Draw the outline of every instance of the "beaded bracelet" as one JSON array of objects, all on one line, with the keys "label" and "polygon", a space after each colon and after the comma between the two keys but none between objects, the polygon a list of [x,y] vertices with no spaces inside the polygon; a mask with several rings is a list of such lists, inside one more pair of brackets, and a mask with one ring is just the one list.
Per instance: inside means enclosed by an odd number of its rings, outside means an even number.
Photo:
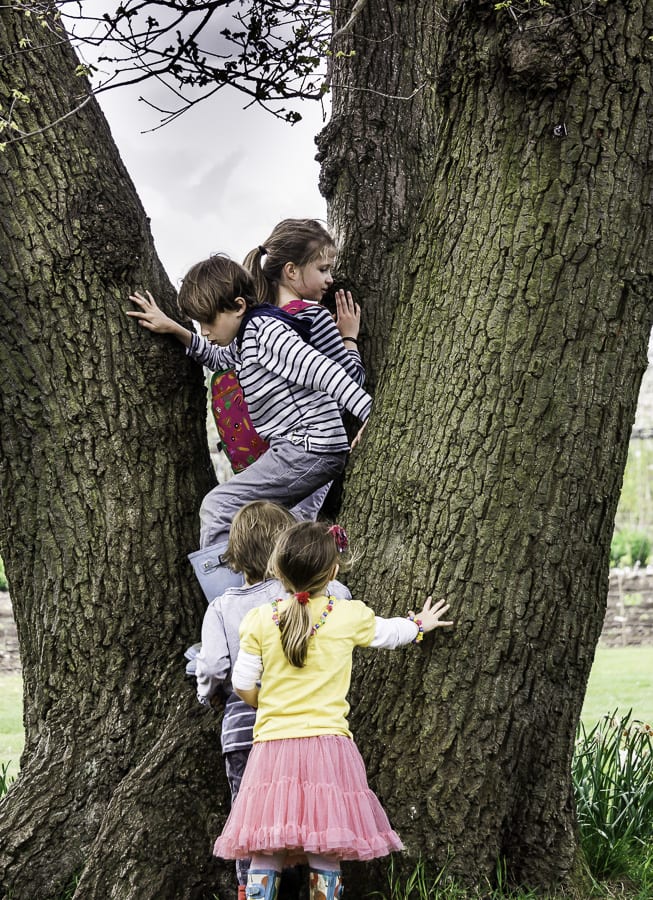
[{"label": "beaded bracelet", "polygon": [[407,615],[407,619],[415,624],[418,629],[418,633],[411,643],[418,643],[422,641],[424,634],[424,630],[422,621],[411,614]]}]

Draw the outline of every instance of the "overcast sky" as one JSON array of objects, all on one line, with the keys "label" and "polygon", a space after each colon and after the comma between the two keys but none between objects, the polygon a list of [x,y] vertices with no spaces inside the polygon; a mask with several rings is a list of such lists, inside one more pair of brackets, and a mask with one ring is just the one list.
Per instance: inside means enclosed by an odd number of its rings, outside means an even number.
[{"label": "overcast sky", "polygon": [[159,255],[174,285],[193,263],[219,250],[240,261],[251,248],[263,242],[277,221],[287,217],[326,217],[326,205],[317,188],[319,167],[314,159],[316,152],[314,137],[324,125],[319,103],[304,103],[300,108],[304,120],[292,127],[256,107],[244,110],[245,96],[227,88],[157,131],[141,133],[157,125],[161,116],[137,98],[145,89],[127,87],[101,93],[98,98],[107,117],[118,148],[152,222],[152,228]]}]

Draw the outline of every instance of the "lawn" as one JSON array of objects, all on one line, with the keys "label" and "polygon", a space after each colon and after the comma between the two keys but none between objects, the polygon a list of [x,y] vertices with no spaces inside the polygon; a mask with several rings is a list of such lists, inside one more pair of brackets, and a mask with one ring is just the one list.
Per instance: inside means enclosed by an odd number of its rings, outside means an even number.
[{"label": "lawn", "polygon": [[590,677],[582,715],[583,721],[586,727],[591,727],[603,715],[619,709],[620,715],[632,709],[632,718],[653,724],[653,646],[639,646],[613,648],[599,647]]},{"label": "lawn", "polygon": [[14,674],[0,676],[0,764],[10,763],[9,775],[15,775],[18,767],[18,762],[23,746],[22,699],[22,680],[20,675]]},{"label": "lawn", "polygon": [[[622,715],[632,708],[633,718],[653,723],[653,646],[614,648],[600,647],[597,652],[582,713],[585,726],[590,728],[603,715],[618,710]],[[0,680],[0,763],[10,763],[10,776],[16,774],[23,742],[21,702],[21,679],[19,675],[1,675]]]}]

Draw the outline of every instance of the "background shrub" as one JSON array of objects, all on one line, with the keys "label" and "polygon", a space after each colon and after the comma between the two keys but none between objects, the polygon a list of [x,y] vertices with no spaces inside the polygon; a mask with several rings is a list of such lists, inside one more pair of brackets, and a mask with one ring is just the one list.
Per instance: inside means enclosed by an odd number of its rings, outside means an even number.
[{"label": "background shrub", "polygon": [[612,539],[610,553],[610,565],[615,566],[633,566],[637,563],[643,566],[647,565],[651,552],[651,542],[645,532],[629,529],[622,529],[614,532]]},{"label": "background shrub", "polygon": [[572,769],[581,845],[592,875],[598,879],[616,877],[629,872],[635,859],[645,854],[653,839],[653,729],[647,724],[630,719],[630,712],[623,717],[605,716],[588,732],[580,722]]}]

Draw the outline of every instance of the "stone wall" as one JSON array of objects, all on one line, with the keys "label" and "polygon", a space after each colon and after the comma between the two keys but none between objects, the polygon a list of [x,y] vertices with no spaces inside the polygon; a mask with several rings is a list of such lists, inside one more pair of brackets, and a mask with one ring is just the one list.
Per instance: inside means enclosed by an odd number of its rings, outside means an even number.
[{"label": "stone wall", "polygon": [[20,661],[16,629],[12,613],[9,593],[0,591],[0,674],[20,671]]},{"label": "stone wall", "polygon": [[609,646],[624,646],[644,644],[653,644],[653,566],[639,569],[615,569],[611,571],[607,611],[600,643]]}]

